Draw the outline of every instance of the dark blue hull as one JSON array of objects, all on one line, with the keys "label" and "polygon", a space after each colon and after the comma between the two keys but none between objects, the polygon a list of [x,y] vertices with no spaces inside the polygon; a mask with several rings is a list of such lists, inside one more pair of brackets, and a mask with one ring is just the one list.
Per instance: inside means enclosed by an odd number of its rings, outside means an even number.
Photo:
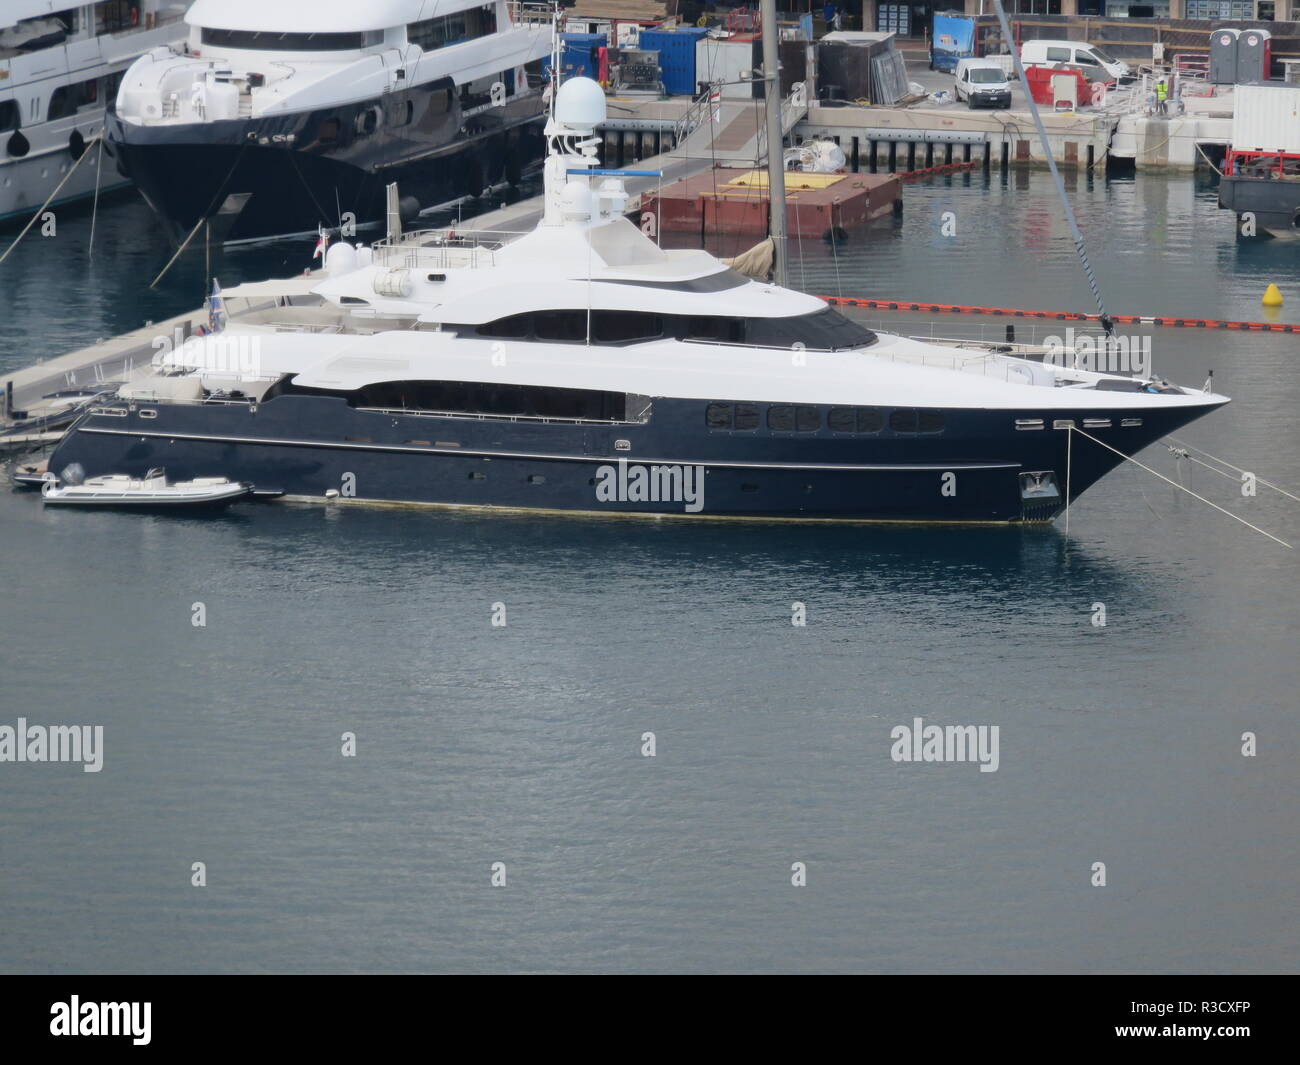
[{"label": "dark blue hull", "polygon": [[[139,474],[160,465],[176,480],[219,475],[292,496],[322,499],[332,495],[368,501],[543,510],[726,517],[948,522],[1050,521],[1063,506],[1066,484],[1074,499],[1123,459],[1077,434],[1067,462],[1067,431],[1051,429],[1017,431],[1016,419],[1045,417],[1043,411],[947,411],[943,431],[927,435],[883,431],[862,436],[822,429],[805,433],[707,429],[703,401],[657,400],[646,423],[587,423],[360,410],[336,398],[284,395],[263,403],[138,404],[117,414],[89,413],[70,430],[49,461],[55,473],[76,462],[91,476],[104,473]],[[1088,431],[1129,455],[1211,409],[1209,405],[1143,412],[1138,426]],[[1046,493],[1034,491],[1030,482],[1048,485]]]},{"label": "dark blue hull", "polygon": [[401,197],[423,209],[466,196],[476,196],[497,182],[517,179],[521,168],[540,159],[544,145],[541,134],[542,102],[537,93],[509,97],[503,105],[464,114],[448,80],[324,110],[186,125],[140,125],[107,115],[107,142],[121,172],[134,181],[177,241],[184,240],[200,219],[211,218],[214,240],[237,241],[334,228],[350,221],[360,225],[383,220],[386,185],[397,181]]}]

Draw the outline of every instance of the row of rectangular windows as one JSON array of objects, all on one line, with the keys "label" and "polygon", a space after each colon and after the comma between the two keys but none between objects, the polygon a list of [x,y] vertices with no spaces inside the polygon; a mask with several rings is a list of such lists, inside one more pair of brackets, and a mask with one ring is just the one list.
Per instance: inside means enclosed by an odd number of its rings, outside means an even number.
[{"label": "row of rectangular windows", "polygon": [[[864,407],[832,407],[827,411],[825,426],[833,432],[852,433],[878,433],[887,427],[896,433],[941,433],[945,426],[944,412],[937,410],[897,409],[886,412],[878,408]],[[789,432],[816,432],[823,427],[821,407],[808,405],[779,404],[766,407],[766,426],[769,430]],[[762,420],[759,407],[755,405],[724,403],[710,403],[706,409],[706,425],[711,429],[745,431],[758,429]]]}]

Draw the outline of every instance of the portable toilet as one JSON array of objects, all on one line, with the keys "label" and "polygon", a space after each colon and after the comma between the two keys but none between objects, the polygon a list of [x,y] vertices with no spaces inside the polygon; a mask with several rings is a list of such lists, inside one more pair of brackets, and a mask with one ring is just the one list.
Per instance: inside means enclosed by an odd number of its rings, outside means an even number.
[{"label": "portable toilet", "polygon": [[1271,31],[1252,28],[1241,31],[1237,44],[1237,59],[1236,84],[1248,84],[1268,80],[1271,60]]},{"label": "portable toilet", "polygon": [[1237,54],[1238,40],[1241,30],[1226,27],[1214,30],[1210,36],[1209,59],[1209,80],[1212,85],[1228,85],[1235,84],[1237,76]]}]

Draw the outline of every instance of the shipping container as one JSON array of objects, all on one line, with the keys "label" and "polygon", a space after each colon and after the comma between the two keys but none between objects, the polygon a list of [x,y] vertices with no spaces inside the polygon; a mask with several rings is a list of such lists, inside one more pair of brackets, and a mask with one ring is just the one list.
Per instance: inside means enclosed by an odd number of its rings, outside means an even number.
[{"label": "shipping container", "polygon": [[1300,153],[1300,86],[1281,84],[1241,85],[1235,89],[1232,137],[1232,149],[1238,151],[1252,151]]},{"label": "shipping container", "polygon": [[[561,71],[564,78],[582,76],[597,79],[599,75],[599,66],[597,54],[599,48],[608,46],[608,36],[602,33],[563,33],[562,37],[563,47],[561,62]],[[542,72],[549,71],[551,60],[548,56],[542,59]]]},{"label": "shipping container", "polygon": [[642,29],[639,36],[639,49],[658,52],[664,91],[669,95],[695,95],[697,82],[696,71],[696,49],[698,41],[708,34],[704,27],[682,27],[675,29]]}]

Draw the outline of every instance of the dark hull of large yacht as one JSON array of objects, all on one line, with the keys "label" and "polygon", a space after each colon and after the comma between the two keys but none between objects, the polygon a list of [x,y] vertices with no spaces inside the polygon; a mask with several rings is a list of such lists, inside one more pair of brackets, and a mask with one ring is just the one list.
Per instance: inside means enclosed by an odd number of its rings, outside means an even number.
[{"label": "dark hull of large yacht", "polygon": [[479,107],[466,116],[449,80],[321,110],[189,124],[141,124],[125,121],[111,111],[107,118],[107,142],[121,173],[135,182],[176,242],[183,241],[201,219],[211,219],[213,240],[250,240],[382,221],[386,186],[396,181],[406,207],[423,209],[482,192],[502,180],[516,181],[522,168],[542,158],[542,100],[537,92],[511,96],[500,106]]},{"label": "dark hull of large yacht", "polygon": [[[657,399],[643,423],[601,423],[361,410],[335,397],[283,395],[265,402],[115,403],[99,406],[73,426],[50,459],[49,469],[58,473],[75,463],[89,476],[106,473],[139,474],[160,465],[175,479],[220,475],[293,497],[592,513],[684,515],[689,517],[872,520],[931,522],[1015,522],[1051,520],[1062,508],[1067,487],[1073,499],[1124,460],[1092,440],[1053,427],[1052,410],[947,410],[938,433],[838,433],[829,429],[824,407],[821,428],[807,433],[708,429],[704,401]],[[1202,404],[1131,411],[1072,411],[1074,419],[1113,419],[1113,427],[1088,429],[1090,435],[1130,455],[1218,406],[1219,399]],[[1026,419],[1043,419],[1046,428],[1026,431],[1015,424]]]},{"label": "dark hull of large yacht", "polygon": [[1300,236],[1300,181],[1235,175],[1226,175],[1221,178],[1219,188],[1219,204],[1221,208],[1232,210],[1240,217],[1250,213],[1254,218],[1255,228],[1279,236]]}]

